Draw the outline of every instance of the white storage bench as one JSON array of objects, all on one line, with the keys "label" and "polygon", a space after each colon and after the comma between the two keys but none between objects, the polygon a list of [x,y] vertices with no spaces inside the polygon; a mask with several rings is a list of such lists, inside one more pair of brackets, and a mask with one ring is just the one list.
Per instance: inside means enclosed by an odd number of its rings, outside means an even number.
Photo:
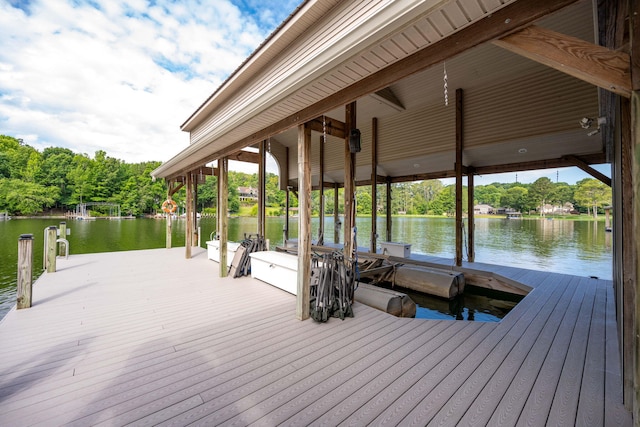
[{"label": "white storage bench", "polygon": [[410,258],[411,254],[411,244],[402,243],[394,242],[380,242],[381,249],[383,254],[385,254],[393,256],[406,258]]},{"label": "white storage bench", "polygon": [[[281,252],[269,251],[251,252],[251,270],[252,278],[258,279],[297,296],[297,276],[298,260],[297,256]],[[399,317],[415,317],[416,309],[415,303],[405,294],[391,290],[384,289],[371,285],[360,283],[354,295],[354,300]]]},{"label": "white storage bench", "polygon": [[297,256],[281,252],[270,251],[251,252],[251,274],[253,278],[258,279],[295,295],[297,294],[297,275],[298,261]]},{"label": "white storage bench", "polygon": [[[208,259],[212,260],[219,263],[220,261],[220,257],[219,240],[206,241],[207,247],[207,253]],[[233,242],[227,242],[227,261],[226,259],[227,266],[230,266],[237,250],[241,243]]]}]

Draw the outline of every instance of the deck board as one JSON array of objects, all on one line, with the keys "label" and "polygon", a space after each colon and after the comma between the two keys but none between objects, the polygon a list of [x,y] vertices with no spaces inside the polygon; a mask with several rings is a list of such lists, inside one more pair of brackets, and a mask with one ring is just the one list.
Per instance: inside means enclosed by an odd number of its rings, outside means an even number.
[{"label": "deck board", "polygon": [[598,288],[596,293],[587,346],[581,384],[576,423],[584,425],[602,425],[604,421],[604,410],[605,394],[604,390],[605,380],[605,366],[602,362],[605,358],[606,347],[605,343],[606,307],[606,289]]},{"label": "deck board", "polygon": [[[360,425],[371,424],[554,425],[561,422],[595,425],[631,425],[631,418],[622,405],[619,355],[611,281],[480,264],[467,263],[466,268],[483,269],[511,280],[525,281],[533,290],[500,323],[396,318],[358,303],[354,307],[356,317],[322,323],[295,320],[295,296],[251,278],[217,278],[217,263],[207,260],[204,251],[194,250],[195,258],[185,261],[183,248],[76,256],[58,262],[58,272],[43,274],[34,287],[34,306],[26,310],[12,310],[0,324],[0,426],[164,425]],[[443,262],[433,256],[429,262]]]},{"label": "deck board", "polygon": [[[542,340],[536,342],[534,347],[513,379],[503,398],[500,402],[489,420],[489,424],[497,426],[506,426],[515,425],[522,413],[527,402],[531,400],[533,406],[531,411],[532,415],[549,413],[547,409],[543,411],[541,401],[548,397],[548,406],[550,406],[552,397],[549,393],[549,385],[556,384],[564,362],[564,357],[577,317],[584,294],[584,287],[575,286],[572,292],[571,298],[567,303],[565,313],[561,320],[556,318],[546,323]],[[555,312],[563,312],[564,300],[556,306]],[[570,296],[566,294],[565,301]]]},{"label": "deck board", "polygon": [[559,287],[552,292],[537,292],[540,296],[535,304],[531,305],[515,322],[504,322],[478,346],[474,352],[456,367],[455,375],[449,376],[430,393],[434,398],[420,400],[414,408],[408,413],[406,418],[409,423],[420,423],[420,420],[429,421],[435,424],[442,422],[452,422],[462,416],[483,388],[487,381],[495,372],[520,338],[524,337],[526,331],[533,332],[537,337],[537,330],[540,325],[555,302],[553,299],[561,294],[563,288]]},{"label": "deck board", "polygon": [[[363,425],[369,422],[384,408],[402,392],[409,389],[414,383],[418,374],[432,370],[444,358],[451,357],[453,363],[463,358],[465,351],[471,351],[474,345],[478,345],[485,336],[492,330],[494,325],[486,324],[474,324],[468,323],[464,325],[458,325],[447,328],[446,333],[441,334],[427,345],[420,347],[408,354],[398,363],[390,368],[382,375],[377,377],[366,386],[341,400],[333,402],[333,408],[325,410],[315,423],[324,425],[357,424]],[[285,425],[295,426],[300,424],[308,414],[298,414],[288,420]],[[344,385],[341,394],[349,393],[351,385]],[[333,400],[333,396],[326,398]]]},{"label": "deck board", "polygon": [[585,361],[591,321],[597,288],[588,284],[576,325],[567,350],[564,363],[548,417],[548,422],[557,425],[575,424],[583,374],[583,368]]},{"label": "deck board", "polygon": [[[518,373],[522,374],[520,386],[532,383],[539,366],[543,361],[557,330],[557,325],[561,323],[567,311],[568,305],[575,291],[575,286],[567,286],[557,300],[545,304],[546,311],[541,310],[535,320],[531,322],[527,330],[508,353],[502,361],[496,361],[496,372],[491,376],[487,369],[482,371],[490,377],[486,384],[460,420],[459,424],[470,425],[487,425],[497,407],[502,404],[509,405],[510,400],[518,397],[515,390],[507,394],[507,389],[511,386],[513,381],[518,381]],[[447,417],[446,422],[451,423],[455,417]],[[485,363],[491,362],[488,357]]]}]

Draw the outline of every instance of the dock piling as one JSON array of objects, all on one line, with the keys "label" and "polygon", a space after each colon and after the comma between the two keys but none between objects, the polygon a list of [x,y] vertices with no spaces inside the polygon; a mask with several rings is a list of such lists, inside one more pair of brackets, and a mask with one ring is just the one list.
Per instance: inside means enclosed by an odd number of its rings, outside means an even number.
[{"label": "dock piling", "polygon": [[17,309],[30,308],[32,301],[32,273],[33,251],[33,234],[23,234],[19,236],[18,245],[18,257],[17,280]]},{"label": "dock piling", "polygon": [[56,226],[51,226],[47,228],[46,251],[46,270],[48,273],[52,273],[56,272],[56,264],[57,228]]}]

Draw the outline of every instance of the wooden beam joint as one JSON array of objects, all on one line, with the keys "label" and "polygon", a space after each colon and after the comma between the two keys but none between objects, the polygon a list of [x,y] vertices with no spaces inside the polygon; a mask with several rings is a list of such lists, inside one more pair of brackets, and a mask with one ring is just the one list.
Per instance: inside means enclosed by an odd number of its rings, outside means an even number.
[{"label": "wooden beam joint", "polygon": [[610,187],[612,186],[611,178],[610,178],[593,168],[589,166],[589,164],[572,155],[568,155],[563,157],[565,159],[571,164],[579,168]]},{"label": "wooden beam joint", "polygon": [[346,128],[345,123],[337,120],[330,117],[324,116],[320,116],[304,124],[308,127],[313,131],[330,136],[333,136],[339,138],[346,138]]}]

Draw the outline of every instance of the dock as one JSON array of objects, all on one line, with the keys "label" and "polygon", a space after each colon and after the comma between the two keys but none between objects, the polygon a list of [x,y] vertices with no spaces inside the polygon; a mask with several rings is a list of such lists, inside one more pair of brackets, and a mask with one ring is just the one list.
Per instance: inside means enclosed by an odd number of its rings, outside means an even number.
[{"label": "dock", "polygon": [[362,425],[531,425],[632,426],[630,413],[623,408],[618,342],[612,281],[473,263],[473,269],[492,269],[533,289],[500,323],[398,318],[358,303],[354,305],[355,318],[331,319],[326,323],[295,320],[295,296],[253,278],[218,278],[218,264],[207,259],[206,251],[195,247],[192,259],[184,259],[184,248],[76,255],[58,261],[58,272],[43,274],[35,284],[31,309],[11,310],[0,323],[0,426],[174,425],[253,425],[257,426]]}]

